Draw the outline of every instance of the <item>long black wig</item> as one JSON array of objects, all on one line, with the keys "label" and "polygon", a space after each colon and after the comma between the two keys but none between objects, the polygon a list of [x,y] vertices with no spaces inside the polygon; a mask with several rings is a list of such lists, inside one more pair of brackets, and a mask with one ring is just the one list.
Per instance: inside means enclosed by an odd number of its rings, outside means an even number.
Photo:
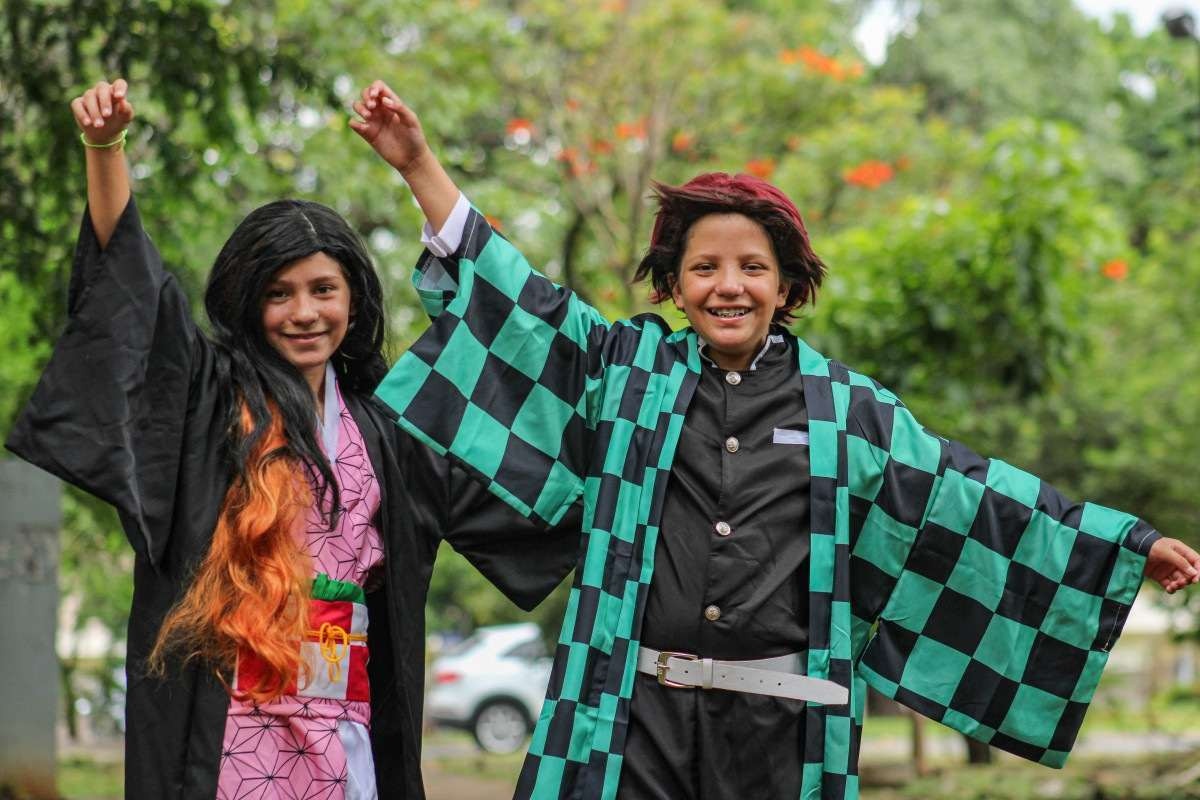
[{"label": "long black wig", "polygon": [[[338,262],[347,281],[351,298],[351,326],[331,361],[342,390],[364,395],[373,391],[388,370],[384,355],[385,325],[381,284],[362,240],[339,214],[324,205],[304,200],[277,200],[252,211],[236,228],[218,254],[208,279],[204,304],[217,348],[228,357],[218,359],[218,383],[226,393],[226,453],[237,478],[244,481],[247,462],[270,424],[272,403],[281,416],[287,444],[269,454],[267,459],[290,458],[319,474],[317,504],[319,509],[327,491],[332,493],[330,526],[335,525],[340,498],[331,468],[318,443],[315,400],[309,385],[296,368],[268,343],[262,324],[264,290],[275,274],[294,262],[320,252]],[[250,413],[251,425],[247,432],[242,425],[242,406]]]}]

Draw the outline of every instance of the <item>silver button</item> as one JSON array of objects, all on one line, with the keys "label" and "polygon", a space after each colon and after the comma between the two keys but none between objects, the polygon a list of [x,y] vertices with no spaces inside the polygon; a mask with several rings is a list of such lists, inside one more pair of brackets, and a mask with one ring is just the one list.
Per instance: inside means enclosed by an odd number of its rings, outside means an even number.
[{"label": "silver button", "polygon": [[721,611],[719,607],[715,605],[709,605],[704,610],[704,615],[707,620],[715,622],[721,618]]},{"label": "silver button", "polygon": [[717,534],[724,537],[730,535],[732,531],[732,529],[728,522],[724,521],[718,521],[715,526],[715,530]]},{"label": "silver button", "polygon": [[726,373],[725,379],[727,383],[733,386],[739,385],[742,380],[742,376],[737,372],[732,371]]},{"label": "silver button", "polygon": [[736,453],[740,447],[740,442],[735,436],[729,436],[725,442],[725,448],[730,453]]}]

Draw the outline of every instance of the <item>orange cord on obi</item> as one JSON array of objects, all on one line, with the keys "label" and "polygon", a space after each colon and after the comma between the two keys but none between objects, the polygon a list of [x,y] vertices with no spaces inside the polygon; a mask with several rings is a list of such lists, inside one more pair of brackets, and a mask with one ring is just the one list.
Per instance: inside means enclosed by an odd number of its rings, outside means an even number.
[{"label": "orange cord on obi", "polygon": [[340,626],[326,622],[322,624],[320,629],[315,631],[311,630],[307,632],[308,636],[316,638],[320,645],[321,654],[328,666],[328,674],[331,682],[336,682],[340,680],[341,669],[340,662],[348,654],[350,642],[367,642],[367,635],[350,633]]}]

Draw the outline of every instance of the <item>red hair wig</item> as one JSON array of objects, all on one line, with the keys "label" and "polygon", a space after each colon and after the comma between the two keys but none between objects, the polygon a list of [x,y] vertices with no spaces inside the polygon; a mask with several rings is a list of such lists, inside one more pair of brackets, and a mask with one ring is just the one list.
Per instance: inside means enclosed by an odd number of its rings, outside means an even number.
[{"label": "red hair wig", "polygon": [[651,279],[653,303],[670,298],[691,227],[700,219],[710,214],[740,214],[758,223],[769,238],[783,278],[789,286],[785,305],[774,314],[773,322],[786,324],[792,320],[796,309],[814,301],[826,270],[825,265],[813,250],[800,212],[784,192],[762,179],[746,174],[705,173],[680,186],[654,185],[659,204],[648,250],[635,272],[634,280]]}]

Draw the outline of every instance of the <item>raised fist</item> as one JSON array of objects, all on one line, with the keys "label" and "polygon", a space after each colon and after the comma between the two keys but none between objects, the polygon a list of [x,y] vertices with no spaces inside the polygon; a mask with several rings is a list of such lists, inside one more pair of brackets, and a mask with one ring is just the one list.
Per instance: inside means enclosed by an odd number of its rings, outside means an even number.
[{"label": "raised fist", "polygon": [[134,110],[127,98],[127,82],[123,79],[117,78],[114,82],[100,81],[70,102],[70,106],[78,126],[89,143],[100,145],[107,144],[117,139],[128,126],[134,115]]}]

